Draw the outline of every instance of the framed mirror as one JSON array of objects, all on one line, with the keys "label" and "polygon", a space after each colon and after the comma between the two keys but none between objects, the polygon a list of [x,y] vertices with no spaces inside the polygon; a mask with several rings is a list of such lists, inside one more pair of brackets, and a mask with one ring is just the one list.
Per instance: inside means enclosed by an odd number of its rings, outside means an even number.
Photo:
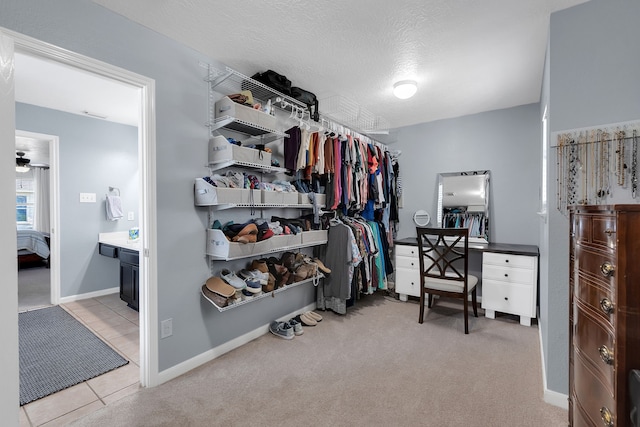
[{"label": "framed mirror", "polygon": [[439,173],[438,185],[437,226],[441,228],[451,227],[460,228],[465,227],[470,229],[469,241],[477,243],[489,243],[490,227],[489,204],[490,171],[467,171],[465,172]]}]

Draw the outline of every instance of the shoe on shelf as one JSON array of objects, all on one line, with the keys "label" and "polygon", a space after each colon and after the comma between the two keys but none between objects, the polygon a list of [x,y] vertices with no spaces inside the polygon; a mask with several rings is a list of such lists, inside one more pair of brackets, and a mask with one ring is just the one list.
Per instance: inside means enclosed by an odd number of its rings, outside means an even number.
[{"label": "shoe on shelf", "polygon": [[327,274],[331,273],[331,269],[330,269],[318,258],[314,258],[312,262],[314,262],[323,273]]},{"label": "shoe on shelf", "polygon": [[246,235],[241,236],[237,236],[233,239],[236,239],[235,242],[240,243],[246,244],[249,243],[256,243],[257,241],[257,235],[253,234],[248,234]]},{"label": "shoe on shelf", "polygon": [[212,276],[205,283],[205,285],[208,289],[210,291],[220,295],[226,298],[232,297],[235,293],[235,288],[227,283],[219,277]]},{"label": "shoe on shelf", "polygon": [[[247,236],[254,236],[254,238],[257,238],[258,230],[258,226],[254,223],[248,223],[240,230],[238,232],[234,238],[231,240],[236,241],[238,241],[240,237]],[[257,240],[253,240],[254,243]]]},{"label": "shoe on shelf", "polygon": [[259,281],[263,285],[268,285],[269,276],[268,272],[264,273],[259,270],[248,270],[244,269],[240,271],[239,270],[238,275],[245,280],[255,280]]},{"label": "shoe on shelf", "polygon": [[253,260],[250,267],[250,270],[257,270],[263,273],[268,273],[269,271],[266,260],[260,259],[262,260]]},{"label": "shoe on shelf", "polygon": [[294,335],[299,336],[303,334],[304,333],[303,328],[301,322],[293,318],[288,321],[289,325],[293,328],[294,334]]},{"label": "shoe on shelf", "polygon": [[303,313],[308,317],[309,317],[313,319],[317,322],[321,322],[323,318],[321,315],[313,311],[308,311],[310,312]]},{"label": "shoe on shelf", "polygon": [[303,313],[303,314],[297,316],[293,319],[297,320],[302,323],[303,326],[315,326],[317,325],[317,321]]},{"label": "shoe on shelf", "polygon": [[236,289],[245,289],[246,285],[245,281],[239,277],[233,272],[227,269],[223,269],[221,272],[221,276],[223,280]]},{"label": "shoe on shelf", "polygon": [[262,292],[262,284],[257,280],[252,279],[248,279],[244,282],[246,283],[246,288],[242,291],[245,291],[252,294],[256,294]]},{"label": "shoe on shelf", "polygon": [[270,325],[269,329],[271,333],[272,333],[278,337],[289,340],[294,338],[295,336],[293,327],[287,322],[283,322],[273,321]]}]

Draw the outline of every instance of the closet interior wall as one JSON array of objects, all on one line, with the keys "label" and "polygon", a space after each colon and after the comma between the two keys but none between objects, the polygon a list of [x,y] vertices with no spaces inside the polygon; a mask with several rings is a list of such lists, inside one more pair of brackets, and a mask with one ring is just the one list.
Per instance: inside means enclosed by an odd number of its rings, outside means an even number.
[{"label": "closet interior wall", "polygon": [[[356,296],[387,288],[387,276],[392,269],[388,253],[393,240],[393,225],[397,219],[398,156],[381,143],[325,116],[321,116],[318,122],[310,120],[308,111],[294,100],[230,69],[220,70],[207,66],[208,71],[206,79],[210,85],[209,98],[209,124],[211,138],[222,136],[244,147],[258,147],[269,152],[272,165],[245,168],[246,164],[238,162],[207,164],[209,179],[231,170],[254,176],[261,184],[268,181],[293,185],[299,192],[324,196],[320,201],[312,200],[312,205],[279,203],[269,204],[254,202],[261,199],[256,190],[251,202],[223,206],[217,205],[209,208],[208,228],[229,222],[242,223],[254,220],[305,219],[314,230],[325,230],[331,242],[331,223],[339,223],[357,227],[359,241],[353,245],[364,262],[354,272],[343,275],[333,273],[323,281],[350,288],[357,279]],[[290,250],[326,260],[326,240],[292,247],[273,247],[266,253],[253,254],[251,249],[241,256],[209,258],[212,276],[220,276],[224,270],[236,271],[248,267],[252,259],[274,255]],[[218,104],[224,97],[250,89],[255,103],[270,107],[270,118],[263,115],[254,116],[253,123],[221,115]]]}]

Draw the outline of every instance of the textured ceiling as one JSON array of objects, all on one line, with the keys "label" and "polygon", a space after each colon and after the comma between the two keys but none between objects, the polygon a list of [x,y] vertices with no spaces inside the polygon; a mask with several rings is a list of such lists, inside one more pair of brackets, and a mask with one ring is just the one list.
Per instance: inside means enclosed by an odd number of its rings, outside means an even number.
[{"label": "textured ceiling", "polygon": [[[341,95],[389,122],[391,128],[536,102],[539,100],[550,13],[581,3],[586,0],[378,0],[317,0],[313,1],[285,0],[216,1],[208,0],[92,0],[103,6],[187,45],[247,75],[271,69],[287,76],[294,84],[315,93],[320,100],[320,111],[326,111],[328,103],[321,100]],[[409,100],[396,100],[392,94],[392,83],[404,79],[416,79],[419,85],[418,93]]]}]

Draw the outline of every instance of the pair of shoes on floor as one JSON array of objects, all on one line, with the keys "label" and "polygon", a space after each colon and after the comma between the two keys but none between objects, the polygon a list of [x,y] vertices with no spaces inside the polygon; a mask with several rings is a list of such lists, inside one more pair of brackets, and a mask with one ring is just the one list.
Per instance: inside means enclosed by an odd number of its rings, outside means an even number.
[{"label": "pair of shoes on floor", "polygon": [[290,340],[295,337],[294,329],[289,322],[272,321],[269,327],[270,332],[280,338]]},{"label": "pair of shoes on floor", "polygon": [[288,321],[289,325],[293,328],[294,334],[295,336],[299,336],[303,334],[304,332],[302,327],[302,323],[295,318],[293,318]]},{"label": "pair of shoes on floor", "polygon": [[322,321],[322,316],[319,314],[312,311],[310,311],[301,314],[295,317],[295,319],[302,323],[303,326],[316,326],[317,324],[318,323]]}]

